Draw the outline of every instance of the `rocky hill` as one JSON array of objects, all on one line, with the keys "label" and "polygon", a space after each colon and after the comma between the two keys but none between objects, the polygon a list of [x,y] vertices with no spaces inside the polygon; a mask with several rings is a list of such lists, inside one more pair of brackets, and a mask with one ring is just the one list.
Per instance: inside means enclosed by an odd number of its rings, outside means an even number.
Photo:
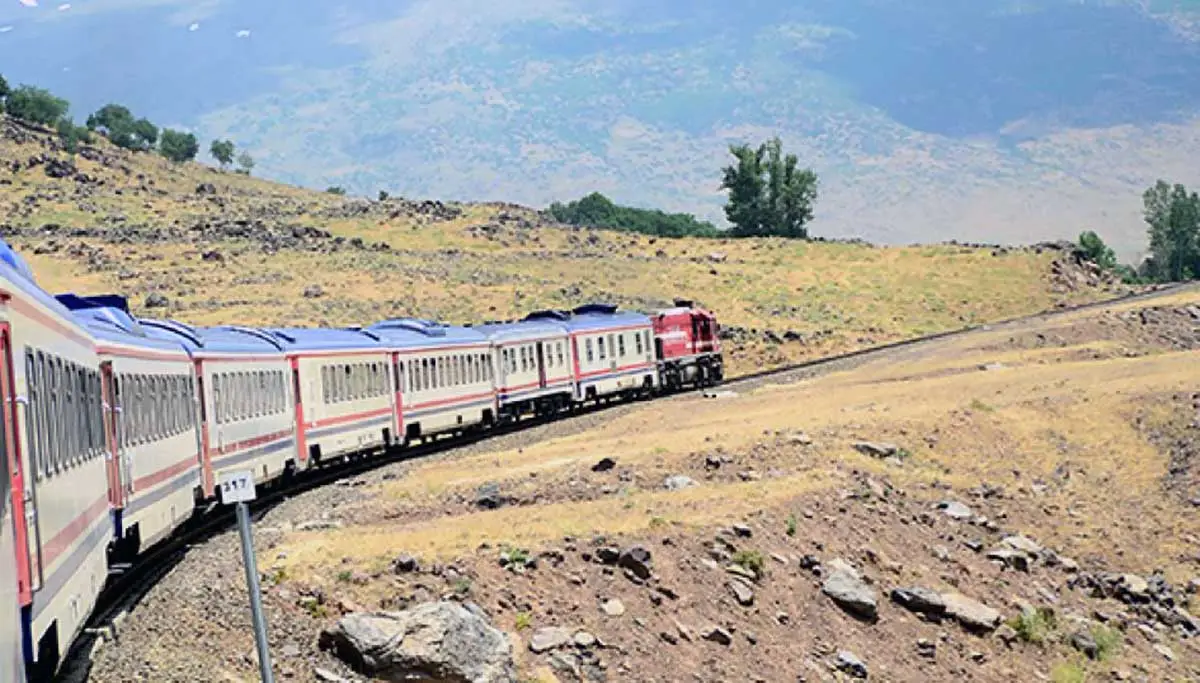
[{"label": "rocky hill", "polygon": [[0,11],[0,60],[10,81],[40,84],[69,99],[78,120],[110,101],[123,104],[159,123],[194,129],[204,141],[229,137],[253,154],[263,175],[316,188],[337,184],[366,197],[379,191],[443,199],[504,200],[539,206],[600,191],[622,203],[689,212],[720,222],[719,168],[728,161],[727,144],[778,135],[823,178],[813,233],[897,244],[963,239],[1017,244],[1076,236],[1095,229],[1128,260],[1146,247],[1139,197],[1159,177],[1196,186],[1200,178],[1194,159],[1200,151],[1198,5],[1192,0],[814,0],[799,4],[786,0],[698,6],[686,0],[526,0],[498,5],[469,0],[417,0],[401,3],[292,0],[285,14],[263,3],[89,0],[85,3],[3,3]]},{"label": "rocky hill", "polygon": [[202,323],[357,325],[390,316],[419,316],[461,323],[521,316],[532,310],[603,300],[642,309],[669,305],[675,297],[693,299],[719,313],[736,372],[1116,295],[1125,290],[1069,249],[1053,245],[1024,248],[952,245],[878,247],[865,244],[747,240],[664,239],[559,226],[528,208],[504,204],[462,204],[402,199],[371,201],[309,191],[194,164],[173,164],[160,157],[117,149],[101,139],[69,156],[50,133],[0,118],[0,203],[3,235],[28,257],[42,285],[51,291],[118,292],[128,295],[136,313]]},{"label": "rocky hill", "polygon": [[[1200,679],[1200,453],[1195,370],[1200,348],[1200,289],[1010,325],[761,382],[739,384],[720,399],[692,395],[616,409],[505,436],[431,458],[403,462],[293,498],[264,514],[255,529],[276,675],[282,680],[335,682],[408,680],[501,682],[988,681],[1183,683]],[[96,658],[90,681],[171,680],[179,683],[256,680],[255,655],[234,530],[199,546],[130,613]]]}]

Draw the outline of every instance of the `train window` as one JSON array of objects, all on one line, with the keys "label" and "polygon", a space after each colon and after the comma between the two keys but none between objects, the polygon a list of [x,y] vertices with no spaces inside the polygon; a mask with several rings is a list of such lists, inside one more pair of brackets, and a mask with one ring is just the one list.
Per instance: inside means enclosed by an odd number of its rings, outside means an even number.
[{"label": "train window", "polygon": [[[39,480],[42,478],[42,472],[41,455],[38,441],[40,392],[36,381],[36,356],[34,351],[27,347],[25,351],[25,360],[26,392],[29,409],[28,418],[26,422],[26,441],[30,459],[34,466],[35,478]],[[9,478],[5,476],[0,481],[0,485],[5,485]],[[7,465],[7,457],[0,457],[6,467]]]},{"label": "train window", "polygon": [[462,357],[463,356],[457,355],[453,357],[453,384],[456,386],[461,386],[464,382],[464,375]]},{"label": "train window", "polygon": [[610,333],[607,337],[609,355],[613,358],[617,358],[617,348],[614,342],[614,335]]},{"label": "train window", "polygon": [[622,334],[617,335],[618,351],[617,355],[622,358],[626,356],[625,341],[625,336],[622,332]]},{"label": "train window", "polygon": [[586,359],[588,363],[592,363],[594,361],[593,344],[593,340],[589,338],[585,340],[585,351]]},{"label": "train window", "polygon": [[260,404],[260,415],[268,415],[274,413],[274,400],[275,396],[274,387],[274,373],[266,371],[259,371],[259,383],[261,395]]},{"label": "train window", "polygon": [[68,363],[64,369],[60,361],[56,361],[60,374],[60,380],[62,384],[63,407],[64,413],[60,416],[65,428],[61,468],[67,469],[74,463],[75,453],[75,441],[76,433],[75,424],[77,417],[75,409],[75,396],[72,367]]},{"label": "train window", "polygon": [[650,333],[647,329],[642,331],[643,340],[646,352],[649,353],[652,347],[650,340]]},{"label": "train window", "polygon": [[328,404],[330,401],[330,391],[329,370],[328,366],[321,366],[322,402]]},{"label": "train window", "polygon": [[219,424],[223,422],[222,403],[222,376],[219,372],[212,376],[212,404],[215,417],[215,422]]},{"label": "train window", "polygon": [[608,349],[606,349],[605,338],[602,336],[597,338],[598,350],[598,355],[600,360],[604,360],[608,357],[606,351],[612,351],[612,340],[610,335],[608,342]]}]

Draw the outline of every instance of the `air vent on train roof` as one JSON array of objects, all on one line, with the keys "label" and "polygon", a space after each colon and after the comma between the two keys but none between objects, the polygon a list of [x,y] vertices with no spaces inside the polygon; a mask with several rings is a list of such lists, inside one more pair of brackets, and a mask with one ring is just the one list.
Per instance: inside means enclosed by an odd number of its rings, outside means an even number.
[{"label": "air vent on train roof", "polygon": [[612,314],[616,313],[618,306],[614,304],[598,303],[592,303],[577,307],[572,311],[577,315],[581,315],[594,313],[607,314]]},{"label": "air vent on train roof", "polygon": [[555,320],[564,321],[570,318],[571,312],[562,310],[544,310],[530,313],[524,318],[525,321],[540,320]]},{"label": "air vent on train roof", "polygon": [[431,337],[442,337],[446,335],[446,326],[435,321],[411,318],[397,318],[382,321],[371,326],[374,329],[402,329],[411,331]]}]

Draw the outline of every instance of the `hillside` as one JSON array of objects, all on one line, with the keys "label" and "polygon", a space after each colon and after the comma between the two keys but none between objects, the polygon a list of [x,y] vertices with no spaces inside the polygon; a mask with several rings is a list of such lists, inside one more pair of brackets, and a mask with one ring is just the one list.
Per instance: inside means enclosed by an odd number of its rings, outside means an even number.
[{"label": "hillside", "polygon": [[77,119],[114,100],[163,125],[192,127],[205,139],[230,137],[254,155],[264,176],[317,188],[338,184],[367,197],[380,191],[446,200],[504,200],[538,207],[600,191],[622,203],[685,211],[720,223],[719,167],[728,161],[727,144],[778,135],[823,178],[813,233],[897,244],[950,240],[1022,243],[1074,237],[1084,229],[1097,230],[1129,261],[1146,247],[1139,194],[1159,177],[1198,186],[1200,43],[1197,4],[1191,0],[978,0],[820,0],[798,4],[782,0],[697,6],[683,1],[526,0],[501,4],[464,0],[417,0],[399,3],[292,0],[284,13],[271,3],[162,0],[89,0],[60,11],[58,3],[0,5],[0,59],[10,81],[41,84],[72,101]]},{"label": "hillside", "polygon": [[[1195,370],[1200,350],[1200,288],[1166,296],[1006,326],[734,388],[735,394],[716,400],[693,394],[611,410],[498,438],[440,456],[401,462],[288,500],[263,514],[255,533],[276,674],[294,681],[362,681],[349,632],[377,644],[368,661],[442,672],[432,680],[577,682],[878,681],[1179,683],[1200,680],[1200,457],[1197,445]],[[242,682],[256,680],[253,645],[233,530],[189,550],[188,557],[134,609],[96,659],[89,681],[161,680]],[[394,670],[365,680],[410,680]],[[500,675],[514,659],[516,675]]]},{"label": "hillside", "polygon": [[715,310],[727,331],[733,373],[1109,296],[1123,291],[1056,248],[1003,249],[944,246],[887,247],[775,240],[671,240],[558,226],[517,205],[357,200],[276,184],[195,164],[174,165],[158,156],[120,151],[100,139],[70,159],[54,137],[4,119],[0,124],[0,205],[6,217],[2,233],[28,258],[42,286],[52,291],[124,292],[138,314],[202,323],[358,325],[390,316],[418,316],[460,323],[517,317],[533,310],[603,300],[642,309],[669,305],[675,297],[689,298]]}]

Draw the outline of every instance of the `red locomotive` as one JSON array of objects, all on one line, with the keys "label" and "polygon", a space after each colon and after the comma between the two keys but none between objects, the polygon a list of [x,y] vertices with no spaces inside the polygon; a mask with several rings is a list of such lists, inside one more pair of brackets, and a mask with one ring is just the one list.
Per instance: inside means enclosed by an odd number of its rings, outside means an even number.
[{"label": "red locomotive", "polygon": [[718,334],[719,330],[715,315],[709,311],[695,306],[692,301],[676,300],[674,308],[662,310],[652,316],[652,320],[660,379],[663,389],[668,391],[678,389],[689,384],[698,387],[714,385],[723,379],[723,360]]}]

